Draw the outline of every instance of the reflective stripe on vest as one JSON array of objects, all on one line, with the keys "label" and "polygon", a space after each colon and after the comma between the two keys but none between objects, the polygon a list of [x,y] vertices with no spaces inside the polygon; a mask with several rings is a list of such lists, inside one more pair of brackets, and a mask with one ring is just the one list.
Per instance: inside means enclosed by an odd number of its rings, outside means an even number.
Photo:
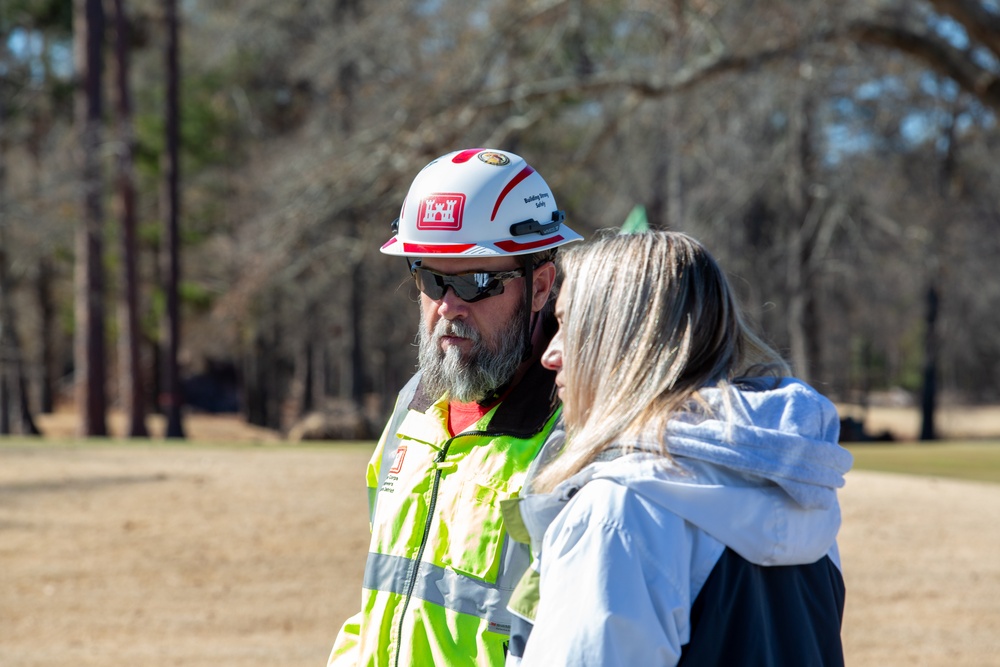
[{"label": "reflective stripe on vest", "polygon": [[527,547],[508,540],[504,527],[499,502],[519,493],[525,474],[556,419],[558,409],[528,430],[508,417],[495,423],[493,411],[468,430],[453,437],[447,430],[447,403],[443,398],[417,410],[409,399],[414,383],[403,390],[367,472],[371,503],[372,540],[364,575],[365,607],[358,629],[361,664],[381,664],[418,667],[435,664],[502,666],[511,619],[505,602],[531,559]]},{"label": "reflective stripe on vest", "polygon": [[[410,596],[456,612],[478,617],[488,622],[492,632],[509,633],[510,616],[508,611],[501,606],[501,592],[493,585],[426,562],[422,562],[417,565],[417,578]],[[407,558],[374,553],[369,555],[365,570],[363,585],[367,589],[406,595],[415,562]]]}]

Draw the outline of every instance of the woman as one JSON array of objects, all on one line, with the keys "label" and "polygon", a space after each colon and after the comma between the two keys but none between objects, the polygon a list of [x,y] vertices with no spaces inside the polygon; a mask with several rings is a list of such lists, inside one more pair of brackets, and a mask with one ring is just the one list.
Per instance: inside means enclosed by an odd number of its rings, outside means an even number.
[{"label": "woman", "polygon": [[851,464],[851,455],[837,444],[839,421],[833,404],[802,382],[789,377],[785,362],[747,328],[723,272],[701,244],[681,233],[654,232],[605,237],[567,252],[562,262],[565,278],[555,309],[561,327],[543,357],[543,365],[557,372],[556,383],[564,405],[566,442],[547,454],[510,526],[512,537],[529,538],[536,561],[515,592],[509,607],[518,619],[512,632],[508,665],[534,666],[573,665],[843,665],[840,629],[845,594],[836,542],[841,517],[836,492]]}]

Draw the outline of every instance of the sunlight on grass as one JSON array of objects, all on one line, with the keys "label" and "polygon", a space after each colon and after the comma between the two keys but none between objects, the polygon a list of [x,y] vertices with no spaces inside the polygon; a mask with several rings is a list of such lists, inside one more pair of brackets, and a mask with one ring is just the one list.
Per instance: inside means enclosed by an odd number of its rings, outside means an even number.
[{"label": "sunlight on grass", "polygon": [[851,444],[847,446],[855,458],[854,469],[935,476],[1000,483],[1000,440],[970,442],[950,441],[945,442],[921,444],[912,443],[902,444]]},{"label": "sunlight on grass", "polygon": [[[1000,440],[944,441],[934,443],[876,444],[849,443],[845,445],[855,457],[854,469],[943,477],[1000,483]],[[178,448],[267,450],[328,448],[333,452],[349,450],[364,450],[370,452],[375,446],[374,441],[358,442],[316,442],[294,443],[283,442],[215,441],[167,440],[158,439],[142,440],[130,440],[119,438],[70,439],[25,438],[10,436],[0,438],[0,455],[5,449],[72,448],[113,447],[118,448]]]}]

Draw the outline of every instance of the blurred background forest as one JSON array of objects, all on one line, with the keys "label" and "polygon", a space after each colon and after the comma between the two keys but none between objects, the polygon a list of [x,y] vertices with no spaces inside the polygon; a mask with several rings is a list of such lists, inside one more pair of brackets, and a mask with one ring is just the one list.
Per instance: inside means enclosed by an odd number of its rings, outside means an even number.
[{"label": "blurred background forest", "polygon": [[0,0],[0,433],[37,431],[35,416],[69,405],[78,411],[82,435],[104,435],[111,408],[128,413],[128,435],[146,435],[149,415],[163,413],[169,437],[184,436],[183,415],[193,410],[241,412],[249,423],[289,433],[315,413],[326,437],[371,437],[415,366],[416,295],[402,262],[379,254],[412,177],[432,157],[467,146],[503,148],[521,154],[546,178],[572,227],[587,236],[643,210],[650,225],[689,232],[706,243],[730,273],[753,317],[803,377],[834,400],[865,405],[876,396],[903,395],[923,406],[922,437],[933,438],[936,405],[1000,403],[1000,168],[1000,6],[996,0],[292,0]]}]

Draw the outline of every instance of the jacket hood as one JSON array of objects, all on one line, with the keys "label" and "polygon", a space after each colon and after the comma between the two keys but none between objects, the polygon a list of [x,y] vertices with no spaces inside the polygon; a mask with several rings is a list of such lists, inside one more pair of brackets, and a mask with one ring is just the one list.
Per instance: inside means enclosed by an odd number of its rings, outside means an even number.
[{"label": "jacket hood", "polygon": [[793,379],[767,379],[725,388],[706,388],[699,393],[705,404],[669,420],[666,431],[667,460],[658,454],[659,443],[625,442],[618,444],[631,453],[592,464],[556,489],[552,495],[566,499],[587,481],[602,479],[624,485],[647,500],[691,522],[751,562],[763,565],[788,565],[814,562],[834,550],[841,517],[836,493],[853,461],[852,455],[837,444],[840,420],[832,403],[803,382]]},{"label": "jacket hood", "polygon": [[837,503],[835,489],[844,486],[844,475],[852,466],[853,456],[839,445],[839,415],[831,402],[805,383],[789,378],[769,387],[770,380],[762,379],[727,389],[707,388],[700,393],[709,408],[682,413],[668,422],[666,438],[668,452],[674,456],[709,462],[754,477],[770,481],[783,489],[797,504],[810,509],[829,508]]},{"label": "jacket hood", "polygon": [[[748,560],[763,565],[812,563],[834,548],[841,517],[836,493],[853,461],[851,454],[838,445],[839,417],[831,402],[806,384],[791,378],[778,382],[766,380],[725,388],[708,388],[699,392],[706,406],[672,417],[666,428],[666,444],[671,460],[641,452],[593,466],[593,479],[612,479],[693,523]],[[649,449],[649,445],[634,443],[638,449]]]}]

